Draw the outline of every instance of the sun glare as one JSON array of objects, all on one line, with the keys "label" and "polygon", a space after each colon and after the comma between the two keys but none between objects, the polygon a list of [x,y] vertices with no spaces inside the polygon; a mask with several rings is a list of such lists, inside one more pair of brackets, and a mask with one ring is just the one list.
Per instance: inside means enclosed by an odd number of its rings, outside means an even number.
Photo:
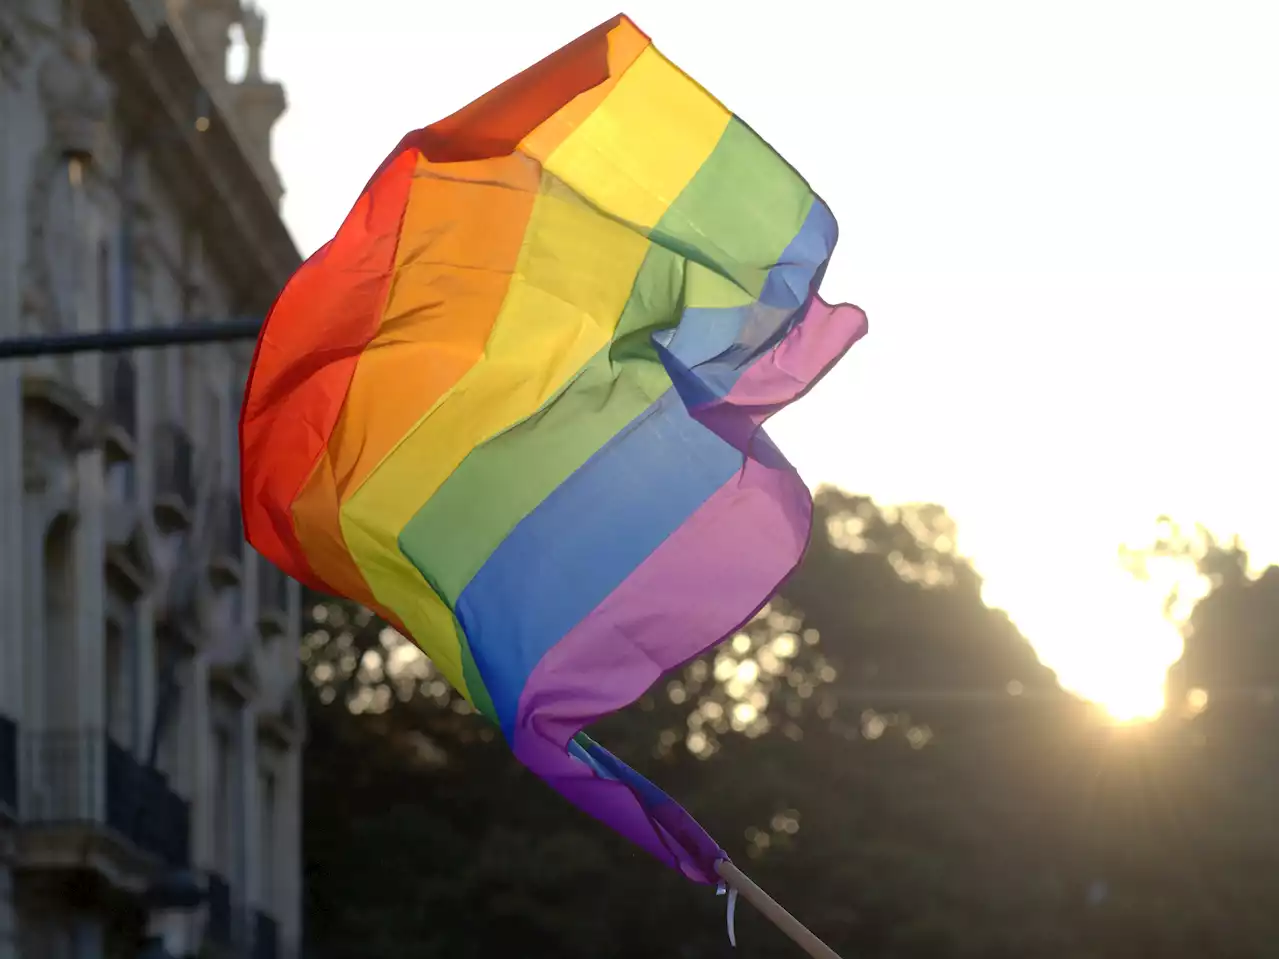
[{"label": "sun glare", "polygon": [[1162,683],[1156,682],[1147,670],[1143,675],[1115,677],[1115,681],[1104,685],[1100,684],[1087,694],[1092,701],[1098,704],[1115,723],[1125,725],[1151,721],[1159,717],[1165,707],[1165,691]]},{"label": "sun glare", "polygon": [[1007,612],[1065,689],[1096,704],[1118,725],[1155,720],[1165,709],[1165,681],[1168,668],[1183,652],[1179,625],[1164,616],[1164,597],[1168,595],[1166,582],[1138,582],[1124,570],[1062,551],[1034,565],[977,561],[984,576],[984,599]]}]

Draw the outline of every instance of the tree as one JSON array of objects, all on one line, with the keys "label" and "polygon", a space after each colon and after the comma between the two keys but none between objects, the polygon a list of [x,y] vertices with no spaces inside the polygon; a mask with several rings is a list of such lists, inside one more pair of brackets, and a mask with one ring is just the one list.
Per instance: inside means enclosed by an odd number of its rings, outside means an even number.
[{"label": "tree", "polygon": [[[982,604],[978,575],[954,552],[955,528],[939,506],[882,507],[865,498],[824,489],[817,497],[815,531],[805,563],[758,618],[713,651],[660,682],[633,707],[605,720],[591,733],[685,804],[763,884],[775,891],[840,952],[866,957],[1255,956],[1274,946],[1275,802],[1251,783],[1243,753],[1205,747],[1194,722],[1177,717],[1144,729],[1118,729],[1099,724],[1097,713],[1062,691],[1006,617]],[[403,955],[629,957],[729,955],[719,900],[678,878],[578,812],[513,762],[506,747],[405,640],[359,608],[313,596],[304,650],[312,731],[306,766],[307,920],[315,959]],[[1233,577],[1230,564],[1196,610],[1189,647],[1248,634],[1274,643],[1275,580]],[[740,955],[794,957],[794,948],[748,910],[739,911]]]}]

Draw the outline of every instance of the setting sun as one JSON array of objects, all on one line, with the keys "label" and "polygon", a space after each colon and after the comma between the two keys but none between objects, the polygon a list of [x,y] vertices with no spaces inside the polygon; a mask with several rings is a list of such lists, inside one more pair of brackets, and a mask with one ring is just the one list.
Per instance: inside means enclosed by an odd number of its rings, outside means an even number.
[{"label": "setting sun", "polygon": [[1163,684],[1154,684],[1149,674],[1134,676],[1115,676],[1113,681],[1105,686],[1101,683],[1086,695],[1106,711],[1109,718],[1118,724],[1131,724],[1153,720],[1161,714],[1165,707],[1165,694]]}]

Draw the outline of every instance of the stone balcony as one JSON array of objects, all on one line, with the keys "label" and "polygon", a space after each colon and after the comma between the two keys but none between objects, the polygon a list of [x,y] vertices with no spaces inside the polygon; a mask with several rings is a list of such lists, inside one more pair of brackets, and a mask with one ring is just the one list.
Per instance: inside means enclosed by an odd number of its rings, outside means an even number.
[{"label": "stone balcony", "polygon": [[62,856],[70,849],[95,847],[105,859],[119,860],[129,869],[163,866],[186,869],[190,863],[191,805],[174,791],[162,773],[143,764],[101,730],[85,729],[22,736],[22,779],[19,791],[19,816],[27,840],[27,867],[67,865]]}]

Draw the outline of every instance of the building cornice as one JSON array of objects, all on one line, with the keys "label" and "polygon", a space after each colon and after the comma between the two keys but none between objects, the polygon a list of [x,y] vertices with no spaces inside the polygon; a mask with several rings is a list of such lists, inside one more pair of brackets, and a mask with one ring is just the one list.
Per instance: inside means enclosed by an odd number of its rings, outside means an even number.
[{"label": "building cornice", "polygon": [[0,85],[15,84],[27,63],[27,55],[20,31],[19,17],[17,11],[5,5],[0,5]]},{"label": "building cornice", "polygon": [[[210,91],[206,88],[183,43],[168,24],[161,25],[150,39],[127,0],[101,0],[85,6],[85,22],[96,38],[101,66],[118,89],[117,110],[124,143],[147,154],[160,177],[191,221],[204,224],[204,246],[226,278],[241,311],[263,314],[302,260],[257,170]],[[200,116],[209,122],[197,125]]]}]

